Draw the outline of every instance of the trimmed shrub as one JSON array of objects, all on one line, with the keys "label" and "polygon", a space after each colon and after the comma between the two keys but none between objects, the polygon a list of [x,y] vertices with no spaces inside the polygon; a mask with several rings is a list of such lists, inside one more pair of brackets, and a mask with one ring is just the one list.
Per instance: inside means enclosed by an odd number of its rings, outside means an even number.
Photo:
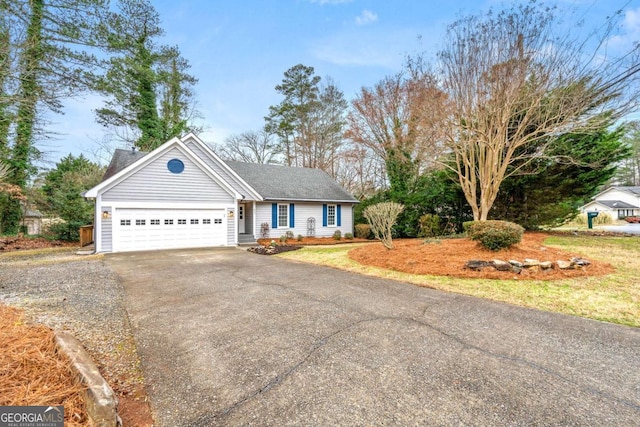
[{"label": "trimmed shrub", "polygon": [[475,221],[468,226],[468,236],[471,240],[478,241],[484,247],[491,250],[496,251],[509,247],[520,242],[524,231],[524,228],[517,224],[505,221],[493,221]]},{"label": "trimmed shrub", "polygon": [[335,240],[341,240],[342,236],[341,232],[340,230],[336,230],[333,234],[332,238]]},{"label": "trimmed shrub", "polygon": [[368,224],[356,224],[355,227],[355,235],[357,238],[370,239],[372,235],[371,234],[371,226]]},{"label": "trimmed shrub", "polygon": [[475,221],[466,221],[462,223],[463,231],[464,233],[469,234],[469,230],[471,226],[471,225],[475,223]]},{"label": "trimmed shrub", "polygon": [[441,224],[440,217],[434,214],[425,214],[420,217],[418,221],[419,227],[418,233],[418,237],[426,237],[428,238],[438,236],[442,234]]},{"label": "trimmed shrub", "polygon": [[297,241],[302,241],[304,237],[302,236],[304,235],[300,234],[297,236]]},{"label": "trimmed shrub", "polygon": [[345,233],[344,238],[348,240],[352,240],[354,237],[352,233]]},{"label": "trimmed shrub", "polygon": [[282,234],[284,235],[281,235],[279,239],[281,243],[286,243],[287,239],[287,235],[286,234]]}]

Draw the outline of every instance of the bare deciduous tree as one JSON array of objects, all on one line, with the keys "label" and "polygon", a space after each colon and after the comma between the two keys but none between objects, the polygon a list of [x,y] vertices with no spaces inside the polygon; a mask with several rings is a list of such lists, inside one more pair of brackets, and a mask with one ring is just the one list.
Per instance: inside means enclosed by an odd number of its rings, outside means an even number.
[{"label": "bare deciduous tree", "polygon": [[404,72],[384,78],[372,88],[363,88],[352,102],[352,109],[347,118],[349,127],[346,135],[355,143],[370,149],[384,162],[388,179],[392,188],[397,185],[407,186],[407,181],[416,178],[422,170],[434,165],[433,160],[441,154],[440,137],[435,133],[439,130],[435,124],[443,119],[444,109],[438,105],[444,102],[444,94],[438,89],[436,80],[429,72],[415,73]]},{"label": "bare deciduous tree", "polygon": [[280,153],[278,145],[274,140],[274,136],[264,130],[259,131],[248,131],[237,135],[233,135],[225,139],[224,145],[220,146],[219,150],[221,154],[225,159],[250,163],[261,163],[265,164],[274,163],[279,163],[277,158]]},{"label": "bare deciduous tree", "polygon": [[383,202],[367,207],[363,212],[364,217],[367,219],[376,238],[378,238],[387,249],[393,249],[392,236],[392,229],[398,217],[404,209],[404,205],[394,202]]},{"label": "bare deciduous tree", "polygon": [[335,170],[335,177],[339,184],[349,192],[357,197],[367,197],[372,195],[378,190],[385,187],[384,177],[385,175],[385,167],[383,162],[376,156],[367,147],[355,145],[351,147],[343,150],[338,154]]},{"label": "bare deciduous tree", "polygon": [[[545,155],[545,144],[557,136],[570,132],[583,132],[601,128],[605,121],[620,117],[627,112],[637,97],[638,61],[638,47],[617,59],[606,56],[606,41],[613,27],[610,21],[604,34],[594,34],[590,40],[578,40],[560,29],[568,27],[557,20],[553,10],[531,3],[495,14],[490,12],[483,16],[470,16],[457,21],[448,28],[444,49],[439,54],[443,87],[448,97],[448,114],[443,126],[446,144],[455,157],[454,169],[476,220],[486,220],[503,180],[526,166],[534,159]],[[599,41],[597,47],[589,49],[593,41]],[[526,149],[535,145],[535,151]]]}]

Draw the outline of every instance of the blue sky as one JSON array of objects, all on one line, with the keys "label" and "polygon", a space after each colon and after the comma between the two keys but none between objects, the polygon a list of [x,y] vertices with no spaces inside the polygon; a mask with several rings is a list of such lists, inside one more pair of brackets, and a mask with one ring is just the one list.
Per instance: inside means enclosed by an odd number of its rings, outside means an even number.
[{"label": "blue sky", "polygon": [[[152,3],[160,14],[166,33],[163,43],[177,46],[192,65],[191,72],[200,80],[195,88],[197,104],[205,130],[201,137],[208,143],[221,143],[228,135],[261,128],[269,106],[279,103],[281,99],[274,89],[287,69],[299,63],[314,67],[317,75],[322,77],[331,76],[349,100],[364,86],[372,86],[385,76],[400,71],[406,55],[424,51],[431,55],[438,50],[446,26],[460,16],[500,7],[505,3],[492,0],[405,0],[399,1],[375,0],[156,0]],[[86,96],[66,103],[65,115],[49,116],[58,138],[40,145],[48,160],[55,161],[69,153],[85,155],[103,162],[108,161],[108,153],[96,142],[104,139],[104,131],[94,120],[93,109],[102,106],[98,96]],[[563,15],[569,16],[573,9],[576,19],[584,19],[586,28],[602,24],[605,17],[622,8],[626,11],[619,37],[611,43],[614,49],[624,48],[633,40],[640,40],[640,0],[562,0],[557,3]]]}]

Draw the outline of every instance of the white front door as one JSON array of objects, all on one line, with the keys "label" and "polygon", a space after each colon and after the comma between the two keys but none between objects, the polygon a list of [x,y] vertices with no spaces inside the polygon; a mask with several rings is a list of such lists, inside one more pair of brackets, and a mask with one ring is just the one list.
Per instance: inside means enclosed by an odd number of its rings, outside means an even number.
[{"label": "white front door", "polygon": [[238,233],[242,234],[246,232],[245,227],[245,208],[244,204],[239,204],[238,217]]}]

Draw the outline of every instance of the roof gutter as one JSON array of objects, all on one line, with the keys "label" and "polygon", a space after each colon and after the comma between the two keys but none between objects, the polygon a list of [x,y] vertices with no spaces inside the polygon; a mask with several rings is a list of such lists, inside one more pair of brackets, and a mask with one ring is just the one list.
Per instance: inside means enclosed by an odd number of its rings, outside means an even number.
[{"label": "roof gutter", "polygon": [[360,201],[354,199],[352,200],[341,200],[319,199],[311,199],[289,198],[265,198],[264,201],[283,201],[306,202],[320,202],[343,203],[360,203]]}]

